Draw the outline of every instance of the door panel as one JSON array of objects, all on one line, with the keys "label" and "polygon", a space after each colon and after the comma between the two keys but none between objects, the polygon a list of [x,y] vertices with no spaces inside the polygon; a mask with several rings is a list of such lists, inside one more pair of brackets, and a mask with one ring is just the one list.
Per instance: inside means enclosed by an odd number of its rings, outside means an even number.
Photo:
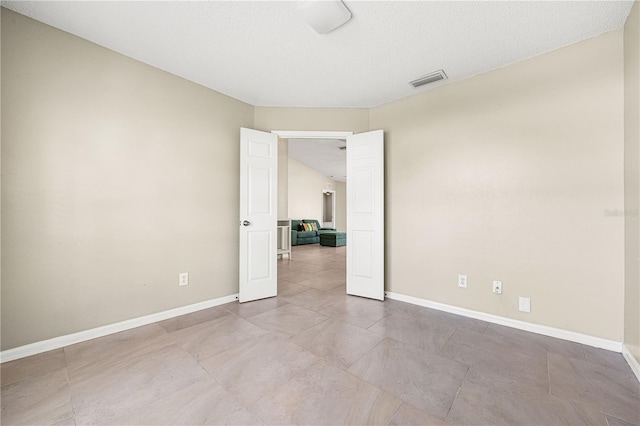
[{"label": "door panel", "polygon": [[239,302],[245,302],[275,296],[277,292],[277,241],[276,237],[277,225],[277,135],[245,128],[241,128],[240,183],[240,226],[239,235],[240,239],[239,268]]},{"label": "door panel", "polygon": [[383,130],[378,130],[347,137],[347,276],[347,293],[353,295],[381,300],[384,300],[384,155]]}]

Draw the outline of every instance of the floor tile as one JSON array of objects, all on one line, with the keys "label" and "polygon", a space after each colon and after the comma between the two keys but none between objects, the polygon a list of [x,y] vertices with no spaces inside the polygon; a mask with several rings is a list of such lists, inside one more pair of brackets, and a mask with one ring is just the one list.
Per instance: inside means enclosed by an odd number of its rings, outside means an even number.
[{"label": "floor tile", "polygon": [[278,297],[284,297],[293,295],[310,289],[310,287],[307,287],[298,283],[291,282],[284,280],[278,279]]},{"label": "floor tile", "polygon": [[304,286],[318,290],[330,290],[334,288],[339,286],[344,288],[346,285],[346,279],[344,278],[339,279],[335,278],[322,278],[319,277],[310,279],[298,282],[298,284],[304,285]]},{"label": "floor tile", "polygon": [[273,297],[244,303],[234,302],[224,305],[225,309],[246,319],[278,307],[286,305],[285,300],[281,297]]},{"label": "floor tile", "polygon": [[287,381],[297,373],[319,360],[315,356],[287,340],[269,334],[251,340],[201,362],[202,366],[228,391],[232,393],[243,405],[248,406],[264,395]]},{"label": "floor tile", "polygon": [[310,279],[315,278],[314,272],[304,271],[288,271],[278,275],[278,279],[284,279],[288,281],[297,283],[306,280]]},{"label": "floor tile", "polygon": [[230,315],[218,319],[172,333],[172,335],[179,346],[188,352],[197,360],[202,360],[222,352],[232,346],[262,335],[267,332],[246,320],[235,315]]},{"label": "floor tile", "polygon": [[385,302],[353,296],[342,298],[336,303],[319,312],[325,314],[352,324],[362,328],[368,328],[394,311],[388,308]]},{"label": "floor tile", "polygon": [[390,423],[393,426],[447,426],[446,422],[439,418],[431,415],[405,402],[404,402],[395,414]]},{"label": "floor tile", "polygon": [[436,353],[438,353],[455,332],[456,328],[441,321],[430,320],[410,314],[406,314],[401,312],[393,312],[377,322],[369,328],[369,330],[405,343]]},{"label": "floor tile", "polygon": [[445,323],[449,326],[466,329],[479,333],[484,333],[490,323],[484,321],[433,309],[423,307],[419,307],[419,309],[413,313],[414,315],[434,321],[439,321]]},{"label": "floor tile", "polygon": [[572,425],[576,424],[595,425],[605,425],[605,417],[598,409],[590,407],[577,405],[565,400],[550,395],[547,391],[525,385],[519,382],[495,375],[484,375],[479,373],[472,366],[446,419],[451,425],[481,424],[492,425]]},{"label": "floor tile", "polygon": [[503,338],[509,345],[522,351],[532,354],[538,354],[543,357],[546,358],[548,352],[555,353],[567,357],[581,359],[585,359],[583,345],[577,343],[512,328],[495,324],[489,325],[484,334],[488,336],[493,336],[497,338]]},{"label": "floor tile", "polygon": [[624,372],[633,377],[635,376],[629,365],[621,353],[606,350],[589,346],[584,346],[585,358],[587,361]]},{"label": "floor tile", "polygon": [[88,378],[71,382],[72,402],[78,424],[115,424],[117,419],[131,417],[143,407],[157,400],[167,397],[192,384],[209,377],[207,372],[186,352],[176,345],[171,345],[107,367],[100,373]]},{"label": "floor tile", "polygon": [[346,276],[346,261],[335,260],[337,261],[332,261],[327,263],[326,265],[328,269],[337,270],[343,270]]},{"label": "floor tile", "polygon": [[342,297],[347,296],[346,289],[346,285],[342,286],[341,284],[341,286],[337,286],[332,288],[328,290],[325,290],[327,293]]},{"label": "floor tile", "polygon": [[174,342],[168,333],[156,323],[136,328],[65,347],[64,349],[70,381],[84,377],[89,377],[109,366],[127,359],[134,358],[142,354],[173,344]]},{"label": "floor tile", "polygon": [[416,305],[396,300],[388,298],[385,298],[384,302],[387,308],[391,309],[391,310],[405,313],[409,314],[413,313],[421,308]]},{"label": "floor tile", "polygon": [[349,368],[349,372],[386,391],[430,414],[443,419],[447,414],[452,404],[463,379],[468,369],[467,365],[441,357],[433,353],[390,339],[386,339]]},{"label": "floor tile", "polygon": [[292,342],[308,350],[312,353],[341,368],[345,369],[349,367],[380,342],[384,337],[372,332],[333,319],[329,319],[318,324],[298,334],[292,338]]},{"label": "floor tile", "polygon": [[53,372],[66,367],[66,363],[63,348],[54,350],[20,359],[3,363],[1,365],[0,382],[2,387],[31,377]]},{"label": "floor tile", "polygon": [[319,323],[328,319],[329,317],[307,309],[291,304],[277,308],[253,317],[249,321],[263,329],[271,331],[283,336],[292,336],[301,332]]},{"label": "floor tile", "polygon": [[173,332],[219,318],[230,314],[228,310],[221,306],[214,307],[175,317],[167,320],[156,323],[161,326],[165,331],[169,333]]},{"label": "floor tile", "polygon": [[332,269],[324,269],[315,273],[316,278],[321,279],[319,280],[335,281],[338,283],[346,284],[346,270],[340,269],[336,270]]},{"label": "floor tile", "polygon": [[160,399],[156,400],[125,417],[118,418],[114,423],[120,425],[198,425],[202,424],[221,425],[243,425],[252,426],[262,423],[254,416],[238,401],[218,384],[214,378],[208,377]]},{"label": "floor tile", "polygon": [[451,338],[439,353],[443,356],[477,368],[474,369],[487,375],[496,374],[517,381],[530,386],[535,386],[547,392],[549,388],[547,362],[544,358],[527,354],[511,347],[505,339],[489,336],[464,329],[457,329]]},{"label": "floor tile", "polygon": [[242,304],[235,302],[1,365],[1,424],[85,424],[375,424],[408,425],[479,424],[601,424],[607,426],[640,426],[640,384],[620,354],[547,337],[390,299],[383,303],[346,295],[344,280],[346,247],[333,248],[316,245],[293,247],[293,260],[278,260],[278,297]]},{"label": "floor tile", "polygon": [[347,297],[311,288],[313,289],[290,296],[284,298],[287,302],[308,309],[319,312]]},{"label": "floor tile", "polygon": [[248,409],[267,424],[328,425],[387,425],[403,401],[371,385],[324,361],[319,361],[274,391],[267,394],[251,406]]},{"label": "floor tile", "polygon": [[631,423],[640,424],[640,384],[637,379],[630,377],[625,373],[583,360],[572,359],[549,353],[549,366],[550,388],[551,394],[569,400],[597,407],[606,414]]},{"label": "floor tile", "polygon": [[306,262],[302,260],[293,260],[290,262],[278,262],[278,273],[291,272],[291,271],[300,272],[313,273],[321,271],[324,269],[324,266],[312,263]]},{"label": "floor tile", "polygon": [[56,371],[40,375],[34,375],[15,383],[2,386],[0,391],[1,401],[1,416],[2,424],[7,425],[71,424],[75,424],[72,406],[69,393],[69,388],[66,369],[62,367]]},{"label": "floor tile", "polygon": [[632,423],[613,417],[614,416],[605,415],[607,422],[607,426],[639,426],[636,424]]}]

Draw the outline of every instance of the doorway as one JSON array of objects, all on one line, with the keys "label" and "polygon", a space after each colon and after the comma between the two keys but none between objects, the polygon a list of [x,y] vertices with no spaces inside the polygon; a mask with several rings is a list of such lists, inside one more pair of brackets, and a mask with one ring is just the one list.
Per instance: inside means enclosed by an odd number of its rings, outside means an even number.
[{"label": "doorway", "polygon": [[345,141],[347,163],[346,174],[348,178],[346,207],[347,287],[348,294],[380,300],[384,300],[384,150],[384,135],[382,129],[358,134],[347,132],[271,131],[281,138],[292,139],[340,139]]},{"label": "doorway", "polygon": [[335,228],[336,226],[335,213],[336,215],[336,192],[333,190],[328,190],[324,189],[326,190],[322,190],[322,226],[326,228]]},{"label": "doorway", "polygon": [[[243,166],[252,155],[273,158],[270,153],[278,153],[278,137],[285,139],[298,138],[308,139],[329,138],[346,140],[348,146],[347,155],[347,174],[349,178],[346,207],[347,213],[347,230],[346,235],[347,269],[346,290],[347,294],[380,300],[384,300],[384,153],[383,130],[377,130],[354,135],[350,132],[276,131],[271,131],[273,139],[267,140],[269,134],[248,129],[242,129],[251,132],[251,138],[256,138],[256,142],[245,146],[264,147],[253,151],[241,150],[241,184],[240,192],[242,201],[250,188],[243,185],[242,176],[247,173],[251,178],[244,181],[255,183],[255,187],[267,185],[269,194],[277,191],[278,179],[258,179],[258,171],[263,174],[266,166],[254,169],[255,173]],[[243,300],[242,268],[244,263],[249,271],[255,270],[265,272],[264,277],[274,277],[276,264],[263,265],[262,259],[274,257],[277,251],[275,237],[277,219],[274,216],[272,226],[259,231],[263,241],[264,253],[254,252],[247,262],[248,253],[243,250],[243,237],[251,233],[258,235],[258,229],[243,233],[242,226],[252,227],[253,222],[244,217],[241,207],[240,224],[241,228],[240,261],[241,272],[240,291]],[[270,203],[264,196],[255,200],[264,199],[265,212],[277,216],[275,209],[277,198]],[[269,279],[269,285],[276,294],[277,279]],[[278,168],[277,157],[275,162],[270,162],[270,168]],[[253,191],[254,194],[266,193]],[[266,138],[261,142],[257,138]],[[267,250],[273,244],[273,250]],[[292,213],[289,208],[288,217]],[[323,212],[319,208],[318,215]]]}]

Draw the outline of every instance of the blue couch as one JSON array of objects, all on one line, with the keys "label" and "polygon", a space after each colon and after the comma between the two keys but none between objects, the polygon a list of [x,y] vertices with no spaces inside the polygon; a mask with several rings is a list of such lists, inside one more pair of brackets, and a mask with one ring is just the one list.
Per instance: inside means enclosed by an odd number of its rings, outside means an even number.
[{"label": "blue couch", "polygon": [[[317,220],[305,219],[300,220],[291,220],[291,246],[309,244],[315,244],[320,242],[320,235],[323,233],[337,232],[335,228],[321,228],[319,223]],[[304,231],[301,226],[302,223],[315,223],[317,231]]]}]

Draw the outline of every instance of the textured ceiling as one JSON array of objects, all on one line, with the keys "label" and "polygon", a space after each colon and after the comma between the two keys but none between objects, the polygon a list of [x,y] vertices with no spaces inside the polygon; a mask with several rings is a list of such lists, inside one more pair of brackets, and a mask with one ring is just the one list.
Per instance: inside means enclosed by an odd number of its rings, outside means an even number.
[{"label": "textured ceiling", "polygon": [[[622,27],[634,1],[542,1],[466,2],[456,1],[372,2],[344,0],[353,16],[350,21],[330,34],[318,35],[295,14],[296,2],[218,2],[198,1],[130,2],[2,1],[3,6],[131,57],[254,105],[265,106],[372,107],[499,67]],[[450,80],[414,90],[408,82],[422,75],[443,68]]]},{"label": "textured ceiling", "polygon": [[338,148],[346,146],[346,140],[328,139],[289,139],[289,157],[290,157],[328,177],[335,181],[346,182],[346,151]]}]

